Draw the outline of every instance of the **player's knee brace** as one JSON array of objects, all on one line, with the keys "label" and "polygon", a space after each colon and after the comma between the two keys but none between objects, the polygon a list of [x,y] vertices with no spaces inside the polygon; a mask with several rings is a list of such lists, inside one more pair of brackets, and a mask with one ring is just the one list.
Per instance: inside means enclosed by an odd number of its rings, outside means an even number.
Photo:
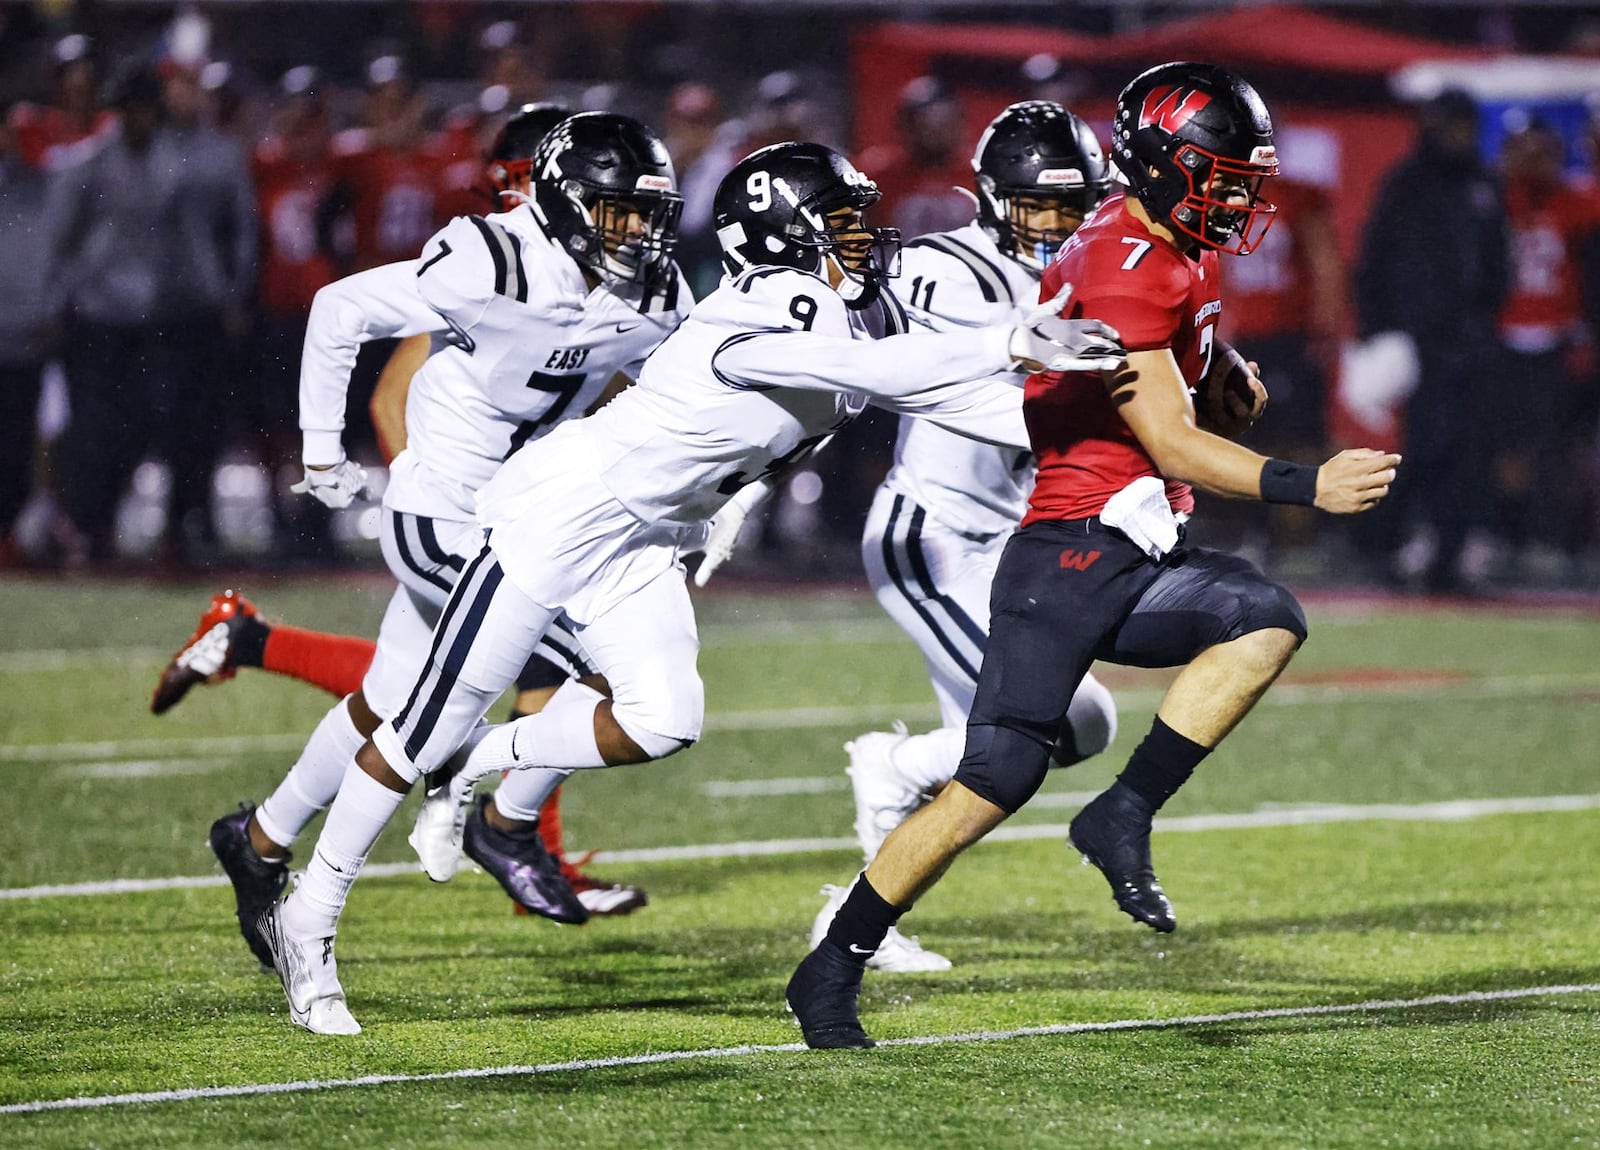
[{"label": "player's knee brace", "polygon": [[1190,604],[1190,609],[1211,617],[1211,635],[1202,637],[1201,649],[1214,643],[1231,641],[1251,632],[1269,629],[1284,629],[1303,640],[1308,632],[1303,610],[1291,592],[1241,560],[1229,558],[1195,601]]},{"label": "player's knee brace", "polygon": [[1015,813],[1029,800],[1042,784],[1049,766],[1051,741],[1038,734],[1000,725],[971,725],[968,729],[967,750],[954,779],[973,792],[1009,813]]},{"label": "player's knee brace", "polygon": [[1274,629],[1289,631],[1303,641],[1307,637],[1308,627],[1303,610],[1293,594],[1277,583],[1267,580],[1258,580],[1236,589],[1237,622],[1230,637],[1235,638],[1256,631]]},{"label": "player's knee brace", "polygon": [[671,689],[628,698],[619,698],[613,701],[612,715],[625,734],[652,760],[666,757],[691,745],[700,737],[704,714],[704,688],[697,675],[688,682],[675,684]]},{"label": "player's knee brace", "polygon": [[1117,712],[1112,693],[1097,680],[1091,677],[1084,680],[1075,693],[1050,754],[1053,765],[1060,767],[1070,766],[1096,755],[1107,749],[1114,740],[1117,732]]}]

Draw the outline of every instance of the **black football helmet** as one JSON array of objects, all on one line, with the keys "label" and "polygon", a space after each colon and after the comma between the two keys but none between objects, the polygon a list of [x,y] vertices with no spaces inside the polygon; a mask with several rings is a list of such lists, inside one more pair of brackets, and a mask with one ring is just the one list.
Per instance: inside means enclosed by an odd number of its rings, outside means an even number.
[{"label": "black football helmet", "polygon": [[488,175],[497,196],[518,195],[516,188],[531,180],[532,158],[538,145],[552,128],[572,114],[570,109],[552,102],[525,103],[509,116],[492,143],[487,154]]},{"label": "black football helmet", "polygon": [[1173,62],[1150,69],[1131,81],[1118,97],[1113,128],[1113,159],[1134,193],[1153,218],[1202,245],[1234,254],[1248,254],[1261,242],[1276,207],[1260,198],[1262,181],[1278,172],[1272,123],[1264,102],[1253,87],[1232,71],[1213,64]]},{"label": "black football helmet", "polygon": [[981,136],[972,159],[978,202],[978,220],[1004,254],[1039,272],[1074,229],[1046,229],[1033,226],[1027,209],[1016,200],[1058,207],[1081,218],[1105,197],[1111,186],[1111,171],[1096,135],[1084,121],[1058,103],[1041,99],[1014,103],[992,121]]},{"label": "black football helmet", "polygon": [[[735,275],[751,265],[782,265],[825,277],[829,261],[842,276],[837,290],[850,308],[865,308],[878,298],[882,281],[898,274],[900,239],[898,229],[866,227],[861,215],[881,198],[877,185],[842,155],[821,144],[784,142],[760,149],[739,162],[722,180],[713,199],[713,220],[728,272]],[[827,218],[842,209],[856,213],[848,223]]]},{"label": "black football helmet", "polygon": [[[611,282],[643,282],[665,266],[675,245],[682,204],[671,160],[661,140],[639,121],[613,112],[585,112],[567,117],[546,133],[533,154],[533,209],[547,231],[576,262]],[[629,225],[636,217],[640,226]]]}]

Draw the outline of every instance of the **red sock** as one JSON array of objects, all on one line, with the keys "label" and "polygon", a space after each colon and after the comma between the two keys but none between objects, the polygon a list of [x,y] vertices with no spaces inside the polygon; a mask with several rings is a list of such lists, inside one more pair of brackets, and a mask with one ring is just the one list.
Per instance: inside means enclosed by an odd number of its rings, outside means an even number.
[{"label": "red sock", "polygon": [[547,851],[562,862],[565,867],[566,862],[563,850],[563,830],[560,812],[560,797],[561,789],[559,785],[549,796],[540,810],[538,823],[541,840]]},{"label": "red sock", "polygon": [[363,638],[311,631],[275,623],[271,628],[263,652],[261,665],[263,669],[320,687],[341,698],[358,690],[375,653],[375,642]]}]

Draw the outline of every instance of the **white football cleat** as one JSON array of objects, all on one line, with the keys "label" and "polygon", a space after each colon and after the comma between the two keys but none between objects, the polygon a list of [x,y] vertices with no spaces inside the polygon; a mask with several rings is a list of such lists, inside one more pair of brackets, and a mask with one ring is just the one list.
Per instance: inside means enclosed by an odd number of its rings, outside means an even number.
[{"label": "white football cleat", "polygon": [[904,778],[893,763],[893,749],[908,738],[904,725],[896,722],[894,732],[872,732],[861,735],[844,746],[850,760],[847,772],[850,778],[856,809],[855,829],[866,859],[870,862],[889,833],[928,800],[927,796],[915,785]]},{"label": "white football cleat", "polygon": [[334,936],[296,940],[284,933],[281,920],[283,901],[273,903],[257,922],[258,928],[270,949],[288,1001],[291,1021],[314,1033],[328,1035],[357,1035],[363,1030],[349,1010],[338,977],[333,950]]},{"label": "white football cleat", "polygon": [[447,784],[426,791],[408,841],[419,858],[423,870],[433,882],[449,882],[460,869],[464,860],[464,829],[470,806],[470,789],[464,802],[458,798],[455,788]]},{"label": "white football cleat", "polygon": [[[889,973],[921,973],[951,970],[952,964],[948,958],[922,947],[915,936],[905,936],[895,927],[890,927],[883,942],[873,956],[865,962],[867,967]],[[815,950],[824,939],[834,917],[847,896],[850,888],[829,884],[822,887],[820,893],[828,897],[813,923],[809,941],[810,949]]]}]

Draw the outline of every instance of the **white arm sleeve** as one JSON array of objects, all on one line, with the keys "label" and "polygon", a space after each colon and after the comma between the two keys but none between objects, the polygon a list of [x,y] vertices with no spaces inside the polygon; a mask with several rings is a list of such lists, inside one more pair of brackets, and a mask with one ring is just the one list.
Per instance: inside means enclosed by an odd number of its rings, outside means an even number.
[{"label": "white arm sleeve", "polygon": [[876,399],[916,395],[934,385],[956,383],[987,376],[1010,368],[1009,327],[995,327],[943,334],[918,331],[876,340],[855,340],[802,331],[760,331],[729,338],[713,355],[712,366],[718,377],[735,386],[789,388],[863,394]]},{"label": "white arm sleeve", "polygon": [[304,462],[311,466],[337,463],[343,455],[340,439],[345,423],[345,406],[350,377],[361,344],[373,339],[406,336],[446,328],[445,322],[424,300],[418,288],[414,263],[408,262],[390,264],[348,276],[319,290],[314,298],[303,347],[299,391],[299,422],[305,438]]},{"label": "white arm sleeve", "polygon": [[845,339],[810,332],[776,331],[751,333],[728,340],[712,358],[717,377],[736,386],[797,388],[861,394],[886,410],[929,418],[958,433],[989,442],[1026,448],[1028,441],[1021,413],[1021,392],[1014,384],[987,378],[1008,371],[1010,326],[996,326],[939,334],[918,331],[873,341]]},{"label": "white arm sleeve", "polygon": [[873,397],[873,405],[898,414],[924,418],[960,435],[1005,447],[1032,450],[1022,411],[1023,390],[1014,382],[1021,377],[1013,375],[992,377],[970,382],[939,384],[927,387],[916,393],[894,397]]}]

